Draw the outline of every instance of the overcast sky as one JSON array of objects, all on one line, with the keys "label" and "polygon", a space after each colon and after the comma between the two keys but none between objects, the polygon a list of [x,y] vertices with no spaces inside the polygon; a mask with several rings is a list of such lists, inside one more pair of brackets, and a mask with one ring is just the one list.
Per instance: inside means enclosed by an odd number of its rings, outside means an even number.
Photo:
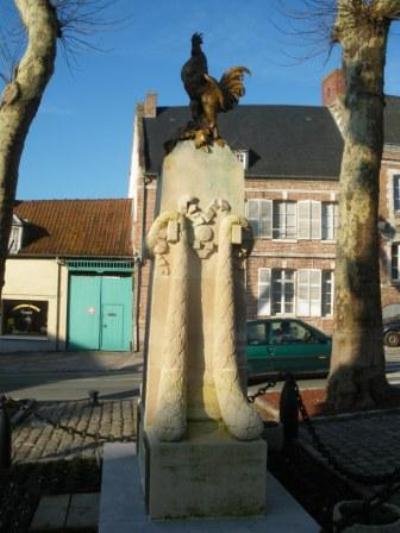
[{"label": "overcast sky", "polygon": [[[240,64],[249,67],[253,74],[246,82],[247,92],[241,104],[285,104],[320,105],[320,80],[332,69],[340,66],[340,49],[334,49],[330,55],[327,41],[320,44],[320,56],[301,61],[297,59],[312,54],[300,35],[285,35],[292,32],[288,19],[275,9],[278,0],[125,0],[114,0],[109,11],[110,19],[117,21],[114,32],[111,28],[94,36],[90,42],[104,51],[87,51],[75,56],[78,65],[68,66],[63,48],[59,48],[55,73],[46,92],[39,112],[31,128],[22,159],[17,197],[22,199],[123,197],[127,195],[129,166],[132,137],[132,121],[135,104],[143,99],[148,89],[158,92],[159,105],[187,105],[188,100],[181,84],[180,68],[190,55],[190,37],[195,30],[203,33],[210,74],[219,77],[226,68]],[[386,77],[386,93],[400,95],[400,43],[399,28],[391,34]],[[295,7],[297,0],[287,0]]]}]

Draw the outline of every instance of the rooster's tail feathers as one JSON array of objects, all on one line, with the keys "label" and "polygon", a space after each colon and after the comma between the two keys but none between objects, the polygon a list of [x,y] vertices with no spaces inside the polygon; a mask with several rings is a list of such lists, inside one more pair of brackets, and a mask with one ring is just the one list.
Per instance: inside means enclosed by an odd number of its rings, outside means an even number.
[{"label": "rooster's tail feathers", "polygon": [[245,89],[243,81],[244,77],[244,74],[251,74],[250,70],[243,66],[237,66],[229,69],[223,74],[219,83],[220,88],[223,94],[224,100],[223,110],[227,111],[236,106],[239,100],[245,93]]}]

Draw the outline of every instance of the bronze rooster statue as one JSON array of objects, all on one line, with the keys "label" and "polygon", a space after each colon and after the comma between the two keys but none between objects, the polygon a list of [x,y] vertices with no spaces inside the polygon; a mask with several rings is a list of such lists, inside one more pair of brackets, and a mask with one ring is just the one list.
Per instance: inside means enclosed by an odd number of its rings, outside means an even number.
[{"label": "bronze rooster statue", "polygon": [[193,120],[188,124],[184,133],[181,137],[186,139],[193,138],[197,147],[210,145],[214,142],[224,146],[224,142],[220,135],[217,124],[217,114],[221,112],[227,112],[236,106],[240,98],[246,93],[243,82],[244,74],[250,74],[250,70],[243,66],[237,66],[229,69],[222,76],[219,82],[208,74],[207,59],[201,48],[203,42],[201,33],[194,33],[191,39],[192,46],[190,59],[182,67],[181,76],[185,89],[190,98],[190,107]]}]

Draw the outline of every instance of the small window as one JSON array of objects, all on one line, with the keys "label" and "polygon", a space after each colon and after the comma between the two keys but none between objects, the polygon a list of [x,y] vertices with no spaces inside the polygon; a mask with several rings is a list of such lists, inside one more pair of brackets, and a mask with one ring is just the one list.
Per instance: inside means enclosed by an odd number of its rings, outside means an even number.
[{"label": "small window", "polygon": [[47,337],[48,306],[48,301],[6,300],[3,301],[2,335],[8,335],[42,337]]},{"label": "small window", "polygon": [[12,255],[17,254],[20,250],[22,246],[23,232],[23,224],[21,220],[15,215],[13,215],[8,245],[8,253]]},{"label": "small window", "polygon": [[247,150],[234,150],[234,153],[236,157],[241,164],[244,170],[246,170],[248,169],[249,157],[249,151]]}]

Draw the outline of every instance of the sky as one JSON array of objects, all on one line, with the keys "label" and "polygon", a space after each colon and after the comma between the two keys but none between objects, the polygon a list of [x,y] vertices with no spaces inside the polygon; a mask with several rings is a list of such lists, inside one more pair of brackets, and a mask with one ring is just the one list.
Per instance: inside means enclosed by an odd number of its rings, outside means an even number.
[{"label": "sky", "polygon": [[[246,79],[246,94],[240,105],[258,104],[320,105],[320,80],[334,68],[340,67],[340,48],[335,48],[330,52],[327,38],[318,47],[319,55],[313,57],[313,49],[300,33],[308,22],[296,23],[278,8],[279,0],[152,0],[113,0],[104,15],[110,23],[106,28],[99,26],[88,39],[93,48],[71,53],[59,44],[55,70],[27,138],[21,163],[17,193],[17,199],[92,198],[121,198],[127,196],[132,139],[132,125],[136,102],[143,101],[147,91],[157,91],[159,106],[187,105],[188,99],[180,79],[180,69],[190,55],[190,37],[195,32],[202,32],[210,74],[219,78],[225,69],[237,65],[246,65],[253,75]],[[400,28],[394,26],[389,42],[386,75],[386,93],[400,95]],[[301,0],[287,0],[293,9]]]}]

